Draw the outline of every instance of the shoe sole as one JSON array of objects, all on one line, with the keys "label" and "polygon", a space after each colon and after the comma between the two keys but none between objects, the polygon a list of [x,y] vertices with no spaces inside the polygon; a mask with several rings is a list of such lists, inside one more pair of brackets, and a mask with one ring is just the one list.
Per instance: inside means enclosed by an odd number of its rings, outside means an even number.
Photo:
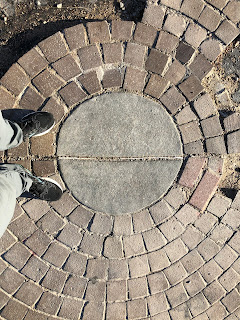
[{"label": "shoe sole", "polygon": [[[48,129],[45,131],[41,133],[33,135],[32,137],[34,137],[41,136],[47,134],[50,130],[51,132],[51,130],[55,125],[55,120],[53,124],[49,129]],[[21,119],[21,121],[28,116],[32,114],[39,113],[41,112],[32,112],[28,114]]]}]

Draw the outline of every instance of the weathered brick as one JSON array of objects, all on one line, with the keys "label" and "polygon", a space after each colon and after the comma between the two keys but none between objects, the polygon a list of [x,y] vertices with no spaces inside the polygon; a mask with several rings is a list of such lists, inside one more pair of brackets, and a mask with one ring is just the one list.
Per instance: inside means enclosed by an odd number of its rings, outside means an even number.
[{"label": "weathered brick", "polygon": [[207,0],[207,2],[219,9],[222,10],[226,5],[229,0]]},{"label": "weathered brick", "polygon": [[63,300],[60,310],[58,314],[59,317],[68,318],[74,320],[72,319],[77,319],[81,316],[80,315],[83,305],[83,301],[80,301],[73,298],[68,297],[64,297]]},{"label": "weathered brick", "polygon": [[15,99],[11,94],[11,93],[7,91],[4,87],[0,86],[0,98],[1,96],[0,103],[0,110],[9,109],[13,108],[13,107],[15,103]]},{"label": "weathered brick", "polygon": [[29,248],[35,253],[39,256],[41,256],[46,250],[51,242],[51,240],[49,236],[41,231],[40,229],[39,229],[25,241],[25,245]]},{"label": "weathered brick", "polygon": [[200,119],[204,119],[212,115],[216,112],[216,107],[210,95],[209,94],[205,94],[201,96],[194,102],[194,107],[198,114],[200,118]]},{"label": "weathered brick", "polygon": [[130,235],[132,232],[132,220],[131,216],[123,215],[125,216],[116,216],[114,222],[114,234],[119,235]]},{"label": "weathered brick", "polygon": [[229,1],[226,7],[224,8],[223,13],[227,15],[232,22],[237,23],[240,21],[240,3],[237,1]]},{"label": "weathered brick", "polygon": [[76,226],[69,224],[67,224],[63,229],[57,238],[60,241],[71,248],[73,248],[77,247],[80,243],[82,239],[83,235],[82,231]]},{"label": "weathered brick", "polygon": [[182,80],[186,73],[186,69],[178,60],[174,60],[172,64],[169,67],[164,77],[165,77],[166,80],[171,81],[169,82],[176,85],[177,84]]},{"label": "weathered brick", "polygon": [[105,239],[104,246],[104,253],[103,253],[105,257],[116,259],[118,258],[122,258],[123,256],[123,249],[122,242],[120,238],[110,236]]},{"label": "weathered brick", "polygon": [[161,29],[166,10],[163,7],[154,5],[149,3],[145,9],[144,12],[142,20],[142,22],[150,25],[156,28],[157,29]]},{"label": "weathered brick", "polygon": [[44,135],[37,137],[33,137],[31,140],[30,150],[32,155],[41,157],[52,156],[54,155],[56,146],[56,135],[54,131],[53,130],[48,133]]},{"label": "weathered brick", "polygon": [[176,113],[179,108],[186,102],[186,100],[182,94],[177,90],[175,86],[172,86],[160,99],[160,100],[172,114]]},{"label": "weathered brick", "polygon": [[189,296],[194,296],[198,293],[202,291],[205,287],[205,282],[201,276],[199,272],[195,272],[183,281],[184,286],[187,291]]},{"label": "weathered brick", "polygon": [[196,220],[199,215],[199,214],[198,210],[197,210],[191,206],[187,203],[177,212],[175,216],[180,222],[186,226],[191,223],[192,223]]},{"label": "weathered brick", "polygon": [[198,54],[190,65],[191,66],[189,66],[193,73],[201,80],[208,75],[210,71],[211,71],[213,67],[211,63],[206,59],[204,55],[200,54]]},{"label": "weathered brick", "polygon": [[47,38],[38,44],[38,45],[45,56],[49,62],[53,62],[57,60],[67,54],[67,48],[63,37],[61,33],[59,32]]},{"label": "weathered brick", "polygon": [[232,248],[239,253],[240,253],[240,234],[238,233],[236,233],[230,240],[228,244],[232,247],[230,248]]},{"label": "weathered brick", "polygon": [[110,88],[117,87],[121,87],[122,83],[122,77],[121,70],[117,69],[108,69],[110,70],[105,70],[103,76],[102,83],[104,88]]},{"label": "weathered brick", "polygon": [[171,53],[176,49],[179,43],[179,38],[165,31],[160,31],[158,39],[156,44],[156,48],[161,50],[162,51],[170,54]]},{"label": "weathered brick", "polygon": [[74,273],[74,274],[82,276],[84,274],[86,267],[87,260],[86,256],[85,256],[80,253],[76,252],[72,252],[68,258],[66,263],[64,265],[64,270],[70,273]]},{"label": "weathered brick", "polygon": [[89,45],[91,46],[84,47],[78,50],[78,54],[83,70],[87,70],[89,69],[98,67],[102,65],[102,61],[99,50],[98,49],[96,45]]},{"label": "weathered brick", "polygon": [[143,239],[141,234],[137,234],[135,235],[134,235],[126,237],[123,238],[124,250],[126,258],[127,257],[133,256],[144,253],[145,251],[145,249]]},{"label": "weathered brick", "polygon": [[142,68],[143,66],[146,53],[146,46],[145,46],[135,43],[128,42],[127,45],[125,54],[124,58],[124,62],[127,63],[128,63],[136,67]]},{"label": "weathered brick", "polygon": [[164,246],[167,242],[165,238],[161,232],[156,228],[155,228],[153,229],[152,229],[143,233],[143,236],[146,247],[148,251],[150,251],[158,249]]},{"label": "weathered brick", "polygon": [[14,269],[6,268],[0,276],[0,285],[1,289],[10,294],[14,293],[20,286],[24,283],[25,279],[21,274],[13,270]]},{"label": "weathered brick", "polygon": [[168,56],[162,53],[158,50],[154,49],[152,49],[146,61],[146,62],[145,66],[146,70],[151,71],[160,75],[162,75],[163,72],[165,68],[169,58]]},{"label": "weathered brick", "polygon": [[148,295],[148,287],[147,278],[145,277],[140,277],[142,278],[130,279],[128,281],[128,285],[129,295],[130,299],[136,299],[134,298],[144,297]]},{"label": "weathered brick", "polygon": [[215,227],[210,236],[211,239],[216,243],[221,246],[225,244],[227,240],[229,240],[231,237],[233,233],[233,231],[227,226],[221,223]]},{"label": "weathered brick", "polygon": [[78,78],[78,79],[85,89],[89,94],[93,94],[97,92],[101,91],[101,87],[96,71],[90,71],[90,72],[83,74],[79,77]]},{"label": "weathered brick", "polygon": [[211,8],[210,6],[206,6],[202,12],[198,20],[198,22],[204,26],[204,27],[212,32],[216,30],[216,29],[220,23],[221,19],[221,15],[216,11]]},{"label": "weathered brick", "polygon": [[147,254],[150,267],[152,272],[159,271],[160,271],[169,266],[170,264],[170,262],[164,250],[162,249],[155,251]]},{"label": "weathered brick", "polygon": [[22,275],[23,274],[34,281],[37,281],[41,280],[48,270],[49,268],[49,266],[36,256],[32,256],[28,261],[27,263],[21,271]]},{"label": "weathered brick", "polygon": [[182,137],[184,144],[188,144],[188,143],[196,141],[201,139],[202,137],[202,136],[198,123],[195,121],[193,121],[186,124],[179,126],[180,131],[182,135]]},{"label": "weathered brick", "polygon": [[148,26],[144,24],[139,22],[140,23],[137,23],[136,29],[134,35],[134,41],[138,42],[140,43],[151,47],[153,44],[156,38],[157,34],[157,30],[151,26]]},{"label": "weathered brick", "polygon": [[109,264],[109,260],[104,258],[99,258],[95,259],[89,259],[87,263],[86,276],[87,278],[92,279],[106,279],[106,278],[108,274]]},{"label": "weathered brick", "polygon": [[114,40],[128,40],[131,38],[134,24],[134,23],[135,22],[131,21],[113,20],[112,23],[112,35],[111,35]]},{"label": "weathered brick", "polygon": [[225,289],[228,292],[232,290],[240,281],[240,276],[233,268],[229,268],[228,270],[224,272],[222,276],[218,279],[220,283]]},{"label": "weathered brick", "polygon": [[44,253],[43,259],[54,265],[58,267],[61,267],[64,263],[69,255],[70,251],[71,250],[69,250],[57,242],[53,242],[49,247],[45,254]]},{"label": "weathered brick", "polygon": [[212,229],[214,225],[218,223],[218,219],[215,216],[208,212],[205,212],[196,220],[194,225],[202,232],[206,234]]},{"label": "weathered brick", "polygon": [[42,286],[46,288],[52,290],[50,291],[55,291],[59,293],[61,292],[65,283],[67,277],[67,273],[64,273],[63,271],[55,269],[51,267],[48,271],[43,280],[41,283]]},{"label": "weathered brick", "polygon": [[146,71],[140,70],[135,69],[130,67],[127,67],[126,72],[124,83],[124,88],[131,91],[135,91],[142,92],[143,89],[145,84],[145,80],[147,73]]},{"label": "weathered brick", "polygon": [[237,131],[232,133],[231,133],[227,135],[227,139],[228,153],[239,153],[240,151],[240,130]]},{"label": "weathered brick", "polygon": [[169,204],[175,209],[177,209],[186,202],[186,196],[185,192],[181,189],[182,188],[178,186],[176,187],[171,188],[167,195],[164,198],[168,203]]},{"label": "weathered brick", "polygon": [[147,315],[147,305],[146,300],[142,299],[135,299],[137,300],[128,301],[127,304],[128,315],[130,319],[141,318],[145,318]]},{"label": "weathered brick", "polygon": [[24,73],[19,65],[15,64],[14,63],[1,79],[1,83],[4,86],[16,96],[20,94],[28,84],[30,81],[29,77]]},{"label": "weathered brick", "polygon": [[30,77],[34,77],[48,65],[48,63],[46,59],[41,55],[40,55],[36,49],[37,48],[33,48],[22,56],[18,61],[18,62],[21,66],[26,72]]},{"label": "weathered brick", "polygon": [[35,221],[39,220],[40,218],[50,210],[50,208],[47,202],[37,199],[32,199],[24,204],[22,207],[27,213],[30,217],[32,219]]},{"label": "weathered brick", "polygon": [[20,303],[14,300],[10,300],[1,312],[1,317],[2,315],[3,319],[13,320],[20,319],[22,320],[26,314],[28,310],[27,307]]},{"label": "weathered brick", "polygon": [[109,260],[109,271],[108,269],[109,275],[108,273],[109,280],[114,279],[125,279],[129,278],[129,274],[127,262],[126,260],[112,259],[113,260]]},{"label": "weathered brick", "polygon": [[179,85],[180,90],[183,92],[183,93],[190,101],[194,99],[197,95],[203,91],[203,88],[200,81],[196,76],[192,75],[191,75]]},{"label": "weathered brick", "polygon": [[50,96],[56,90],[61,87],[64,83],[61,79],[48,70],[47,69],[42,72],[36,77],[32,80],[33,83],[42,94],[46,97]]},{"label": "weathered brick", "polygon": [[[83,311],[83,313],[82,320],[94,319],[95,320],[102,320],[103,316],[104,309],[104,305],[102,303],[98,302],[90,302],[87,304],[85,304]],[[111,319],[110,317],[109,320]]]},{"label": "weathered brick", "polygon": [[148,210],[144,210],[134,214],[133,216],[133,220],[134,232],[139,232],[147,230],[153,227],[153,222],[151,218],[150,214]]},{"label": "weathered brick", "polygon": [[189,105],[188,105],[184,107],[176,116],[177,123],[180,125],[193,121],[197,120],[197,117]]},{"label": "weathered brick", "polygon": [[144,276],[150,273],[150,270],[147,258],[147,255],[144,255],[140,256],[134,257],[128,260],[131,277],[131,278]]},{"label": "weathered brick", "polygon": [[215,60],[223,50],[223,48],[221,44],[218,40],[209,38],[211,39],[209,39],[205,40],[201,45],[200,47],[200,51],[205,55],[205,57],[211,61],[215,61]]},{"label": "weathered brick", "polygon": [[216,243],[209,238],[206,238],[205,240],[201,242],[198,246],[198,250],[200,254],[201,254],[204,259],[208,261],[209,260],[219,252],[220,248]]},{"label": "weathered brick", "polygon": [[165,5],[171,8],[178,10],[180,9],[181,3],[183,1],[179,0],[161,0],[161,4]]},{"label": "weathered brick", "polygon": [[73,210],[73,211],[68,217],[71,222],[82,228],[87,228],[93,216],[93,214],[91,211],[87,210],[83,207],[82,206],[78,206],[77,208]]},{"label": "weathered brick", "polygon": [[239,34],[239,29],[233,24],[227,20],[224,20],[218,28],[215,33],[218,38],[220,39],[227,45],[233,41]]},{"label": "weathered brick", "polygon": [[60,200],[52,202],[51,201],[51,206],[59,213],[64,217],[68,215],[70,213],[78,206],[78,202],[67,192],[64,192]]},{"label": "weathered brick", "polygon": [[222,319],[227,319],[228,317],[226,318],[227,314],[227,312],[224,306],[219,302],[217,302],[209,308],[206,312],[208,316],[208,320],[209,318],[212,319],[217,318]]},{"label": "weathered brick", "polygon": [[235,230],[239,227],[240,223],[240,211],[236,210],[237,209],[230,208],[223,217],[221,222],[229,226],[234,230]]},{"label": "weathered brick", "polygon": [[124,301],[126,300],[127,292],[127,284],[125,280],[121,280],[123,281],[115,281],[107,282],[107,301],[111,302],[115,302],[117,300]]},{"label": "weathered brick", "polygon": [[220,179],[220,177],[207,171],[204,175],[191,198],[189,203],[197,207],[198,209],[203,210],[205,209],[212,196],[216,190]]},{"label": "weathered brick", "polygon": [[77,49],[82,47],[86,45],[87,43],[86,38],[87,40],[86,35],[85,29],[82,23],[77,25],[69,28],[64,29],[64,35],[66,39],[68,45],[71,51],[72,50]]},{"label": "weathered brick", "polygon": [[36,176],[46,177],[55,173],[56,169],[55,166],[54,161],[50,160],[37,160],[32,162],[33,171]]},{"label": "weathered brick", "polygon": [[226,292],[223,288],[219,283],[218,281],[215,281],[213,282],[203,290],[203,292],[205,296],[209,302],[210,304],[214,304],[215,302],[219,300],[224,296]]},{"label": "weathered brick", "polygon": [[22,215],[20,216],[12,222],[10,224],[8,227],[9,230],[21,241],[27,238],[37,230],[37,228],[31,220],[31,219],[26,216],[28,215]]},{"label": "weathered brick", "polygon": [[180,41],[178,48],[177,46],[176,55],[176,59],[177,59],[184,64],[186,64],[191,58],[195,51],[192,47],[182,41]]},{"label": "weathered brick", "polygon": [[37,223],[37,226],[43,230],[43,231],[51,234],[52,235],[59,231],[62,227],[64,225],[64,221],[52,210],[50,210],[47,214],[42,217]]},{"label": "weathered brick", "polygon": [[234,131],[240,129],[240,114],[235,112],[224,119],[224,127],[227,133],[228,132]]},{"label": "weathered brick", "polygon": [[86,291],[84,295],[84,299],[88,301],[94,301],[101,302],[105,300],[106,290],[106,284],[105,280],[104,282],[93,281],[95,282],[88,282]]},{"label": "weathered brick", "polygon": [[164,248],[165,251],[167,255],[171,262],[172,263],[173,263],[180,259],[185,255],[187,254],[188,250],[187,248],[180,238],[178,238],[167,244]]},{"label": "weathered brick", "polygon": [[160,225],[160,227],[159,227],[164,236],[170,241],[174,240],[176,238],[181,235],[184,231],[184,229],[181,224],[177,221],[175,217],[172,217],[167,221]]},{"label": "weathered brick", "polygon": [[[189,249],[193,249],[194,248],[204,239],[204,235],[198,230],[194,227],[190,225],[186,230],[185,232],[181,237],[181,238],[185,244],[186,244]],[[193,215],[193,221],[195,221],[197,216],[196,214],[195,217]],[[188,222],[184,223],[187,224],[187,223]],[[188,220],[187,218],[186,221]]]},{"label": "weathered brick", "polygon": [[101,42],[106,42],[110,40],[109,26],[108,25],[107,21],[99,21],[95,22],[91,22],[87,23],[87,29],[90,41],[90,43]]},{"label": "weathered brick", "polygon": [[21,99],[19,103],[22,108],[27,109],[32,109],[35,111],[37,111],[42,104],[44,100],[42,96],[35,90],[31,87],[28,87]]},{"label": "weathered brick", "polygon": [[204,7],[204,2],[201,0],[184,0],[184,1],[182,5],[180,11],[194,19],[198,19],[199,16]]},{"label": "weathered brick", "polygon": [[1,309],[6,305],[10,298],[9,297],[9,296],[2,291],[0,291],[0,309]]},{"label": "weathered brick", "polygon": [[77,277],[76,275],[70,275],[70,276],[67,280],[63,290],[63,294],[70,295],[68,296],[79,298],[83,298],[83,294],[84,294],[87,283],[87,280],[84,278]]},{"label": "weathered brick", "polygon": [[173,308],[179,305],[188,300],[188,297],[185,289],[184,288],[182,283],[179,284],[173,287],[166,291],[166,293],[168,300],[170,303],[172,308]]},{"label": "weathered brick", "polygon": [[56,314],[62,302],[62,298],[52,294],[53,293],[48,292],[44,292],[42,296],[37,305],[37,309],[44,312],[49,314],[54,315]]},{"label": "weathered brick", "polygon": [[239,307],[240,303],[240,296],[236,289],[234,289],[229,293],[221,300],[222,302],[230,313],[231,313]]},{"label": "weathered brick", "polygon": [[207,35],[207,31],[198,25],[193,23],[190,23],[188,27],[184,36],[186,42],[193,46],[194,48],[198,48],[201,43],[206,39]]},{"label": "weathered brick", "polygon": [[218,116],[214,116],[207,119],[205,119],[201,121],[201,125],[203,130],[204,136],[208,138],[209,137],[214,137],[222,134],[223,132]]},{"label": "weathered brick", "polygon": [[182,35],[186,28],[187,24],[183,16],[178,15],[171,13],[170,12],[167,16],[167,17],[164,24],[163,29],[179,37]]},{"label": "weathered brick", "polygon": [[177,263],[171,264],[171,266],[167,268],[163,271],[166,276],[168,280],[172,286],[183,280],[187,275],[187,273],[180,262],[175,262]]},{"label": "weathered brick", "polygon": [[166,202],[162,201],[161,201],[159,202],[151,207],[150,206],[150,210],[149,208],[152,217],[155,223],[155,224],[159,224],[163,222],[165,220],[169,218],[173,215],[173,211],[169,205]]},{"label": "weathered brick", "polygon": [[185,154],[190,155],[203,155],[205,154],[205,150],[204,150],[202,142],[199,140],[197,141],[186,144],[184,144],[184,150]]},{"label": "weathered brick", "polygon": [[122,44],[120,43],[107,43],[109,44],[104,44],[102,45],[103,49],[103,53],[104,59],[105,64],[109,64],[116,63],[120,64],[122,61],[122,50],[123,52]]},{"label": "weathered brick", "polygon": [[126,318],[126,303],[124,302],[116,302],[112,303],[108,303],[107,305],[106,314],[106,320],[110,320],[114,318],[117,320],[124,319]]},{"label": "weathered brick", "polygon": [[73,57],[72,55],[68,55],[64,57],[55,62],[52,66],[62,78],[66,81],[67,81],[81,73],[80,67],[79,66],[76,61]]},{"label": "weathered brick", "polygon": [[169,305],[167,301],[166,297],[164,293],[157,293],[159,294],[152,295],[148,297],[147,296],[147,301],[149,309],[150,315],[152,316],[156,314],[160,313],[169,309]]},{"label": "weathered brick", "polygon": [[199,267],[205,263],[203,259],[196,250],[192,250],[180,260],[186,270],[189,274],[191,274],[196,271]]},{"label": "weathered brick", "polygon": [[202,293],[198,293],[198,294],[187,301],[187,304],[191,312],[194,317],[200,314],[204,311],[209,308],[209,304],[208,302]]},{"label": "weathered brick", "polygon": [[162,77],[155,74],[152,74],[148,83],[145,90],[144,91],[145,93],[154,97],[159,98],[166,89],[169,83],[169,82]]},{"label": "weathered brick", "polygon": [[98,256],[101,254],[103,247],[103,243],[104,239],[102,236],[94,234],[90,234],[87,232],[86,232],[83,237],[83,239],[80,246],[80,251],[83,251],[81,252],[89,254],[93,256]]},{"label": "weathered brick", "polygon": [[106,215],[100,214],[96,214],[92,223],[90,231],[95,232],[101,234],[110,234],[112,229],[112,225],[113,223],[111,217]]}]

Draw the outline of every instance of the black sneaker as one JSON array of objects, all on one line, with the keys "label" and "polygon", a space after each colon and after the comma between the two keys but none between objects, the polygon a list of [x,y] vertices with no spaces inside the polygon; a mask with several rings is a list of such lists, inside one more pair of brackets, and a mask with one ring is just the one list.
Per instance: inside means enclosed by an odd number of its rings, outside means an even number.
[{"label": "black sneaker", "polygon": [[23,139],[29,138],[33,136],[40,136],[45,134],[49,132],[53,127],[55,123],[54,119],[52,114],[47,112],[32,112],[34,113],[30,113],[22,118],[20,123],[18,123],[23,132]]},{"label": "black sneaker", "polygon": [[49,201],[56,201],[60,199],[62,195],[63,191],[60,185],[55,181],[49,178],[41,178],[30,175],[30,177],[33,181],[32,185],[29,190],[29,192],[39,199]]}]

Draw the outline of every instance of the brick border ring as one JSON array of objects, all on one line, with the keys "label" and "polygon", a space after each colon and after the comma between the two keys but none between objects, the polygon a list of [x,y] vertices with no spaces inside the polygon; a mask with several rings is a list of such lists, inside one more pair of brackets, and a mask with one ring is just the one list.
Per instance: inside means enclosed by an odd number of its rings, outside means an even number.
[{"label": "brick border ring", "polygon": [[[188,0],[184,1],[181,8],[182,14],[176,13],[170,1],[166,0],[159,4],[149,4],[145,11],[142,23],[135,23],[130,21],[94,22],[74,26],[57,33],[41,42],[17,61],[0,80],[0,109],[31,109],[49,111],[53,113],[58,122],[55,130],[46,135],[24,143],[18,148],[10,150],[2,155],[4,161],[20,163],[34,171],[38,175],[49,175],[61,182],[57,167],[56,146],[56,136],[60,125],[76,105],[103,93],[127,91],[150,98],[163,106],[171,116],[180,133],[184,149],[184,163],[182,170],[167,194],[159,201],[150,207],[136,213],[115,217],[90,211],[76,201],[67,189],[59,202],[47,203],[36,200],[19,199],[13,219],[0,243],[1,254],[0,263],[0,313],[3,319],[12,319],[17,315],[19,319],[96,319],[112,319],[117,314],[120,319],[171,319],[190,318],[213,319],[220,312],[223,318],[240,311],[239,307],[240,299],[237,285],[240,279],[239,240],[240,192],[233,201],[225,197],[214,195],[221,177],[224,154],[239,152],[238,131],[231,126],[233,115],[225,119],[224,126],[227,133],[227,146],[216,106],[201,84],[202,79],[212,71],[212,63],[224,48],[239,34],[237,27],[226,19],[218,26],[214,35],[196,24],[187,9]],[[207,4],[201,7],[200,24],[204,25],[204,12],[217,11]]]}]

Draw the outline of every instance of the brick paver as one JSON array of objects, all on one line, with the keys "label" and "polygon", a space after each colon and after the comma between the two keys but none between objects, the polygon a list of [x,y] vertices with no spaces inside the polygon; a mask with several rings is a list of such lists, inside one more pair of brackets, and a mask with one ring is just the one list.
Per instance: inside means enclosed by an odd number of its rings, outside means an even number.
[{"label": "brick paver", "polygon": [[[3,319],[49,320],[58,319],[151,319],[155,320],[186,319],[235,319],[239,314],[239,292],[240,270],[239,264],[240,242],[239,229],[240,207],[239,194],[232,200],[216,192],[224,166],[223,158],[226,153],[240,153],[239,137],[240,127],[239,115],[235,112],[220,120],[215,103],[203,87],[204,80],[212,70],[212,63],[224,49],[239,33],[239,6],[237,1],[217,0],[163,0],[147,3],[142,22],[122,21],[97,21],[80,24],[57,33],[44,40],[18,60],[0,80],[0,110],[18,107],[52,112],[58,123],[70,114],[73,108],[84,100],[108,91],[129,91],[153,99],[170,114],[183,142],[184,160],[181,170],[164,197],[138,212],[120,216],[113,216],[91,210],[77,201],[67,189],[61,200],[50,204],[34,199],[27,201],[21,198],[12,221],[0,242],[0,314]],[[58,127],[48,135],[25,143],[19,148],[5,153],[2,157],[29,163],[36,175],[59,175],[55,150]]]}]

